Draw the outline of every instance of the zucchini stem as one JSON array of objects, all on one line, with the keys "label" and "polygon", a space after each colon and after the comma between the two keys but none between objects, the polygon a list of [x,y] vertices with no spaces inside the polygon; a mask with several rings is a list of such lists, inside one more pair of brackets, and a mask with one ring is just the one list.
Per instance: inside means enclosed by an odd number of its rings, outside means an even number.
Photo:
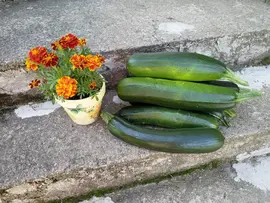
[{"label": "zucchini stem", "polygon": [[227,72],[224,74],[223,78],[226,79],[230,80],[230,81],[244,86],[248,86],[248,82],[243,80],[239,77],[234,74],[236,73],[234,73],[228,68],[226,68]]},{"label": "zucchini stem", "polygon": [[103,119],[106,124],[108,124],[110,120],[114,117],[114,115],[107,112],[101,112],[100,117],[101,115],[102,120]]},{"label": "zucchini stem", "polygon": [[229,127],[231,126],[230,122],[227,120],[225,116],[221,116],[223,117],[218,118],[219,120],[224,126]]},{"label": "zucchini stem", "polygon": [[224,110],[224,113],[231,118],[236,116],[236,112],[234,110],[230,109],[226,110]]},{"label": "zucchini stem", "polygon": [[251,90],[247,88],[241,88],[240,87],[239,92],[243,94],[244,93],[250,92]]},{"label": "zucchini stem", "polygon": [[230,123],[224,113],[225,112],[210,112],[209,114],[218,119],[220,123],[221,122],[224,126],[228,127],[231,126]]},{"label": "zucchini stem", "polygon": [[237,94],[237,100],[236,98],[235,102],[239,102],[247,100],[252,98],[257,97],[262,95],[260,91],[256,90],[249,90],[248,92],[248,89],[244,89],[244,91],[239,90],[241,91],[240,92],[235,94]]}]

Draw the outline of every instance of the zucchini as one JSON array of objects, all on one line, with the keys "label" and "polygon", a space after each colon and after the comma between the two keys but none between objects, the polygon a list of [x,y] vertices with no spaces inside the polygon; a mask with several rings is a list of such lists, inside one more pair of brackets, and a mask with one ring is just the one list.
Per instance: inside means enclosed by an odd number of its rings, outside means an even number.
[{"label": "zucchini", "polygon": [[129,77],[131,78],[126,78],[120,81],[117,87],[118,96],[124,101],[133,102],[137,102],[157,105],[172,108],[188,110],[199,111],[220,111],[233,108],[236,104],[238,102],[260,95],[260,91],[253,91],[249,90],[242,93],[239,93],[230,88],[216,86],[203,84],[184,81],[180,81],[160,79],[137,77]]},{"label": "zucchini", "polygon": [[238,92],[240,92],[240,89],[238,85],[232,82],[228,81],[220,81],[216,80],[218,81],[209,81],[199,82],[201,83],[211,85],[217,86],[226,87],[230,88]]},{"label": "zucchini", "polygon": [[205,114],[199,113],[190,112],[182,110],[168,108],[156,106],[145,105],[143,106],[130,106],[122,108],[117,114],[127,120],[134,124],[151,125],[160,127],[171,128],[194,127],[202,127],[217,128],[219,127],[219,123],[217,118],[213,116]]},{"label": "zucchini", "polygon": [[224,142],[224,138],[222,134],[217,129],[211,128],[192,128],[170,129],[163,130],[161,129],[150,129],[137,126],[131,124],[117,116],[106,113],[101,113],[101,116],[107,124],[108,129],[113,135],[122,140],[130,144],[148,149],[166,152],[177,153],[203,153],[212,152],[217,150],[223,146]]},{"label": "zucchini", "polygon": [[148,77],[170,79],[176,80],[193,81],[206,81],[222,79],[226,79],[231,81],[242,85],[247,86],[248,84],[247,82],[242,80],[235,75],[225,64],[213,58],[203,55],[195,53],[173,52],[160,52],[158,53],[138,53],[133,55],[129,57],[127,66],[129,74],[132,76],[141,77]]}]

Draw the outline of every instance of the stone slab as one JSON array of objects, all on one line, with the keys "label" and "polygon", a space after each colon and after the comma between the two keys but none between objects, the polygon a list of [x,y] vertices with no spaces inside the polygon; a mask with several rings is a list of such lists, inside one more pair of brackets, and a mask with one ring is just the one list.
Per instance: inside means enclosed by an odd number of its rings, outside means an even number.
[{"label": "stone slab", "polygon": [[[33,1],[28,0],[24,1],[14,1],[0,2],[0,46],[4,51],[0,51],[0,58],[1,64],[17,61],[24,58],[28,50],[32,47],[40,45],[44,46],[60,37],[61,35],[71,32],[76,34],[81,37],[85,37],[89,39],[88,43],[93,50],[98,51],[111,51],[119,49],[123,49],[190,40],[195,40],[225,36],[244,35],[248,33],[260,32],[264,30],[270,30],[270,5],[260,0],[253,0],[237,1],[231,0],[209,1],[205,0],[197,1],[182,0],[181,2],[174,0],[170,0],[165,3],[160,0],[155,0],[147,1],[141,0],[133,2],[122,0],[116,2],[83,0],[79,1],[65,0],[51,0]],[[230,51],[226,45],[227,37],[216,42],[225,53]],[[261,48],[251,43],[245,47],[259,53]],[[233,41],[230,43],[237,43]]]},{"label": "stone slab", "polygon": [[[237,115],[230,128],[220,128],[226,138],[224,147],[216,152],[208,154],[175,154],[154,152],[129,145],[112,136],[107,130],[102,120],[98,120],[95,124],[88,126],[79,126],[73,123],[60,107],[48,115],[24,118],[17,117],[16,110],[1,114],[0,119],[0,164],[0,181],[1,195],[0,199],[9,200],[20,198],[43,200],[58,199],[85,194],[90,191],[105,188],[117,187],[128,184],[189,169],[216,160],[233,159],[236,155],[270,147],[270,110],[269,106],[270,94],[269,81],[261,78],[254,78],[250,81],[251,87],[261,89],[263,96],[238,105],[236,109]],[[116,92],[112,90],[107,92],[104,100],[103,109],[114,113],[123,105],[116,97]],[[266,67],[257,67],[263,77],[267,75],[270,70]],[[249,73],[242,78],[257,74],[251,71],[257,68],[251,68],[241,71]],[[20,185],[27,185],[26,189]]]},{"label": "stone slab", "polygon": [[[267,168],[270,164],[270,156],[262,156],[243,161],[232,165],[228,164],[224,164],[214,169],[198,170],[194,173],[182,176],[174,177],[170,179],[155,183],[140,186],[116,192],[107,196],[106,198],[111,198],[112,202],[131,203],[145,202],[150,203],[187,203],[185,202],[194,203],[217,203],[215,202],[224,203],[253,203],[257,202],[264,203],[268,203],[270,198],[270,181],[269,183],[270,174]],[[269,186],[267,190],[264,189],[265,186]],[[100,198],[101,202],[105,198]]]}]

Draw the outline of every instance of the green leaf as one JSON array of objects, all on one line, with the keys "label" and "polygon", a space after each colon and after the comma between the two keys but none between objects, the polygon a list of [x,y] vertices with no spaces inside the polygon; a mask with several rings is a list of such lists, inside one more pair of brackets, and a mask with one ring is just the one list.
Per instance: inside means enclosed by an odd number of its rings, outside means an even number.
[{"label": "green leaf", "polygon": [[55,85],[55,83],[51,83],[50,88],[51,89],[53,89]]}]

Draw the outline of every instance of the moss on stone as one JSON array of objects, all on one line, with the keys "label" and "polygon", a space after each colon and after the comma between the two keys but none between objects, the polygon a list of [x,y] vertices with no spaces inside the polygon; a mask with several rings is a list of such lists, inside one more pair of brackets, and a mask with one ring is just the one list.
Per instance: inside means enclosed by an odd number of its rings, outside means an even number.
[{"label": "moss on stone", "polygon": [[[270,63],[270,56],[266,56],[268,57],[265,57],[261,60],[259,64],[262,65],[269,65]],[[270,3],[270,0],[269,1]]]},{"label": "moss on stone", "polygon": [[[109,188],[104,188],[91,191],[87,194],[75,197],[71,197],[60,200],[53,200],[45,202],[47,203],[64,203],[62,202],[69,203],[78,203],[78,202],[92,198],[93,196],[100,197],[101,197],[107,194],[121,190],[131,188],[139,185],[143,185],[153,183],[157,183],[164,180],[170,179],[174,177],[187,175],[192,173],[198,170],[208,170],[216,168],[220,166],[223,162],[220,160],[215,160],[207,164],[196,167],[183,171],[177,172],[170,174],[166,174],[156,177],[140,181],[136,181],[132,183],[121,186]],[[39,203],[45,203],[44,201],[40,201]]]}]

